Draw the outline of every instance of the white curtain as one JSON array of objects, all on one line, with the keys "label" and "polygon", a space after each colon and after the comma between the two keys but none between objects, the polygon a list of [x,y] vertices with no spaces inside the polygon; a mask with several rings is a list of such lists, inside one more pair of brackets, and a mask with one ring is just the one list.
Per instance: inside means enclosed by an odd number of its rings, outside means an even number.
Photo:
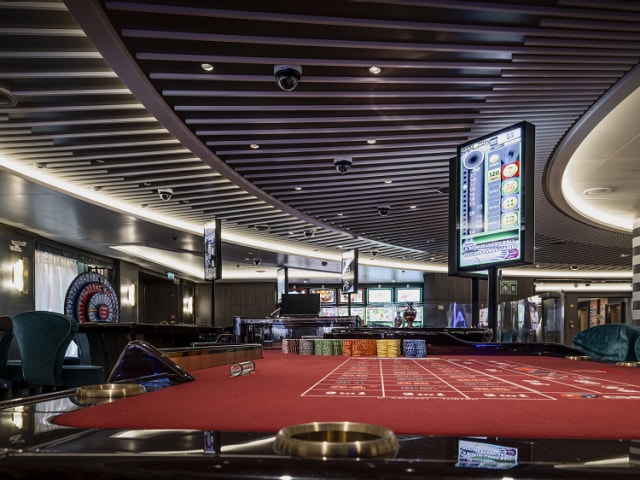
[{"label": "white curtain", "polygon": [[72,259],[37,250],[35,252],[35,309],[55,312],[60,313],[64,313],[64,302],[67,290],[73,281],[78,275],[78,268],[77,261]]},{"label": "white curtain", "polygon": [[[71,259],[46,252],[35,250],[35,310],[41,310],[50,311],[58,313],[65,313],[64,303],[67,290],[78,274],[78,265],[76,260]],[[78,356],[78,347],[75,341],[72,341],[67,350],[66,356]]]}]

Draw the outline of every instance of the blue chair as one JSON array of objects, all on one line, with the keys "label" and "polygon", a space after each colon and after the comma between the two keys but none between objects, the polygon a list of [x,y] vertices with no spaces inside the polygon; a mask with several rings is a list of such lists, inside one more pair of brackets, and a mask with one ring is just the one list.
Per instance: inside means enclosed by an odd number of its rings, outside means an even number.
[{"label": "blue chair", "polygon": [[17,314],[13,316],[13,332],[21,353],[22,372],[24,380],[31,386],[65,387],[69,388],[103,383],[105,375],[103,367],[98,365],[82,364],[65,364],[65,354],[68,346],[78,332],[79,322],[72,318],[59,313],[43,311],[32,311]]}]

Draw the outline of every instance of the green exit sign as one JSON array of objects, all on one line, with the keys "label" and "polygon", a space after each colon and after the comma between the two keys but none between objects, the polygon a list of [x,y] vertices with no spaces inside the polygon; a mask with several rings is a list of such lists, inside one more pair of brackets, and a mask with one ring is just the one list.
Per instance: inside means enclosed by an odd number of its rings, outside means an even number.
[{"label": "green exit sign", "polygon": [[517,295],[518,288],[517,280],[501,280],[500,283],[500,294],[507,295]]}]

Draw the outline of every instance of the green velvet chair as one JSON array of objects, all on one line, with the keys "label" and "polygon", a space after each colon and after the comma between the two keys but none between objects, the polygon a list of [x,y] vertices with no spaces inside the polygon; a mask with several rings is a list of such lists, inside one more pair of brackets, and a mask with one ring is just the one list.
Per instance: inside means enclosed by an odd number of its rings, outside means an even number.
[{"label": "green velvet chair", "polygon": [[13,316],[13,332],[21,352],[22,373],[25,381],[31,386],[66,387],[70,388],[87,385],[104,383],[105,373],[103,367],[98,365],[82,364],[65,364],[65,353],[71,341],[78,332],[79,322],[72,318],[59,313],[43,311],[32,311],[17,314]]},{"label": "green velvet chair", "polygon": [[640,327],[630,324],[606,324],[594,326],[580,332],[575,336],[572,343],[574,347],[582,351],[594,360],[611,362],[624,361],[639,361],[636,352],[636,344],[640,336]]}]

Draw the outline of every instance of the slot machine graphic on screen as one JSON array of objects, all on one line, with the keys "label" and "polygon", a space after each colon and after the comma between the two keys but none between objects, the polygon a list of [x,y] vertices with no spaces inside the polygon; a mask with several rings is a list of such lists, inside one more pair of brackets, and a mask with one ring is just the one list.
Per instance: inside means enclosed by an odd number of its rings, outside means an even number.
[{"label": "slot machine graphic on screen", "polygon": [[535,127],[527,122],[522,122],[477,138],[458,146],[456,157],[452,159],[450,172],[451,196],[450,238],[449,273],[477,272],[489,269],[533,263],[534,223]]}]

